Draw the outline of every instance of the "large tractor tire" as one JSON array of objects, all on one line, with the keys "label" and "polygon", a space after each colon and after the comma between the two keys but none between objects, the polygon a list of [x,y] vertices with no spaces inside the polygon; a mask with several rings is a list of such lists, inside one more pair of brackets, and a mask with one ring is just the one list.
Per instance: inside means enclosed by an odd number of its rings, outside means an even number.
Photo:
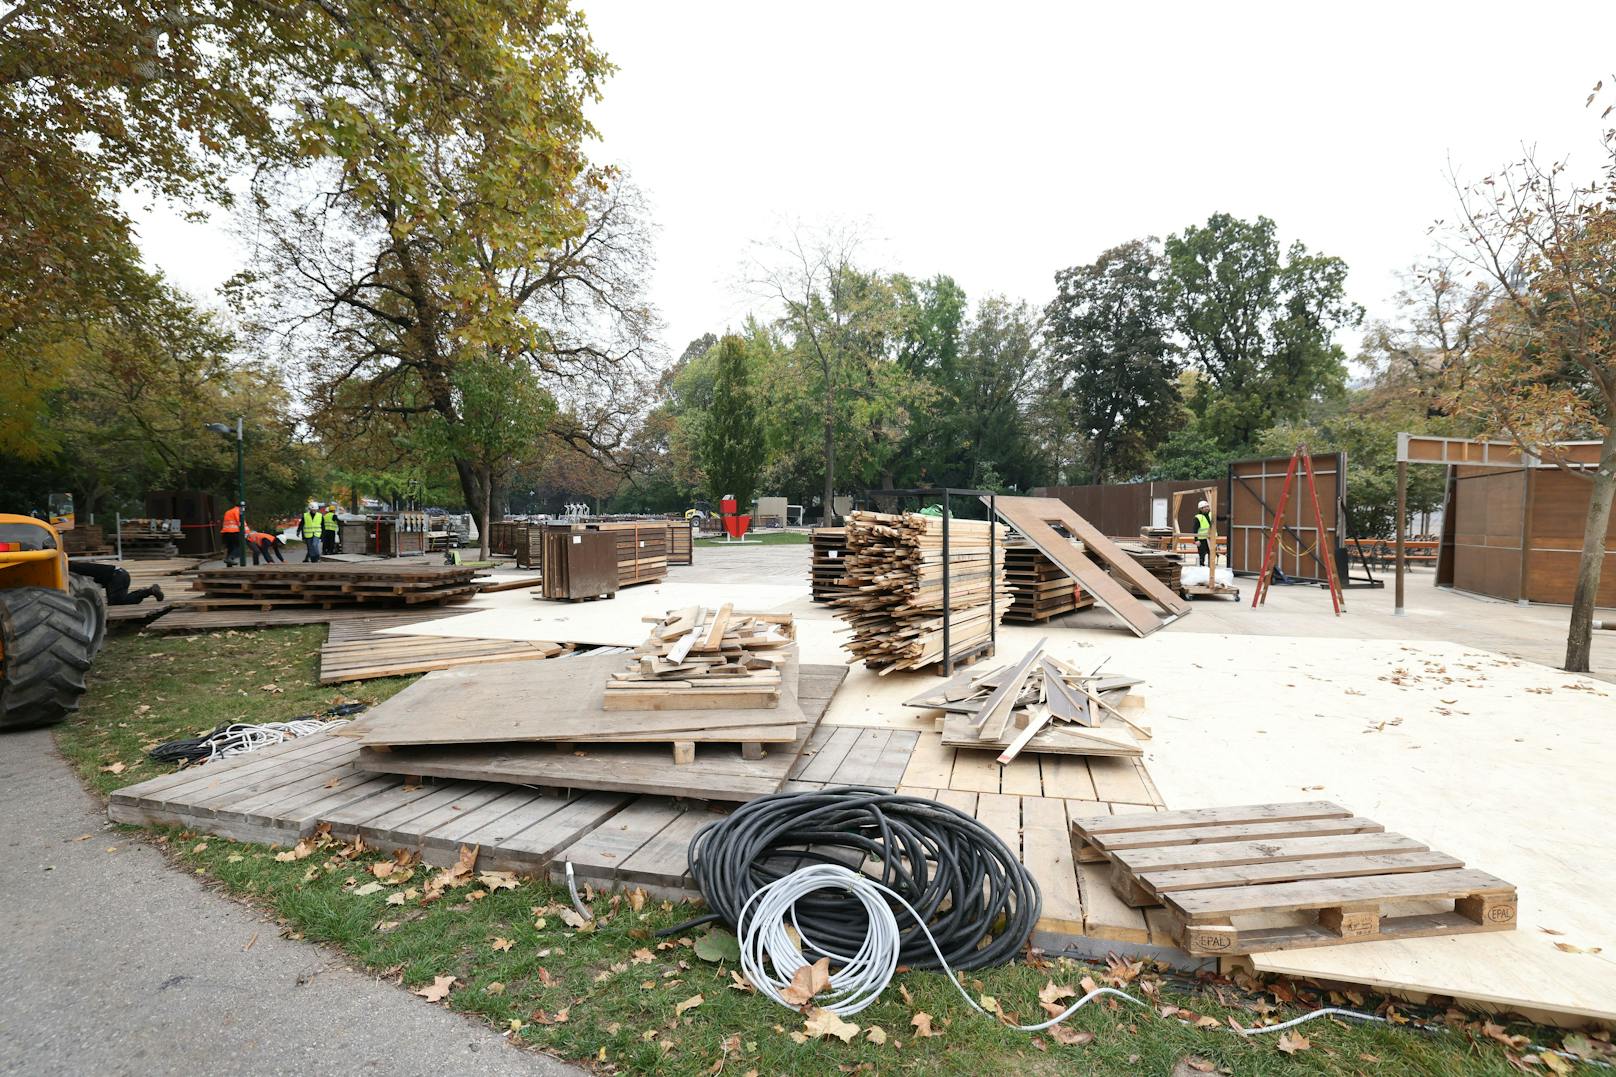
[{"label": "large tractor tire", "polygon": [[57,724],[76,711],[86,687],[86,678],[105,627],[104,597],[99,606],[72,593],[43,588],[0,589],[0,697],[0,732]]},{"label": "large tractor tire", "polygon": [[73,573],[69,573],[70,591],[83,622],[91,627],[92,635],[91,657],[98,655],[104,644],[108,621],[106,593],[102,587],[92,579]]}]

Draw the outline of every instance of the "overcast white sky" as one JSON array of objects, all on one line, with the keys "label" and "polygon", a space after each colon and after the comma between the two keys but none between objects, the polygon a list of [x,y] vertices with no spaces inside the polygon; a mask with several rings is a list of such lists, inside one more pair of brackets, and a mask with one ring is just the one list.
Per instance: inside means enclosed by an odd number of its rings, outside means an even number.
[{"label": "overcast white sky", "polygon": [[[620,68],[594,115],[603,137],[596,156],[625,166],[650,198],[658,228],[653,296],[666,322],[665,345],[676,356],[691,337],[737,325],[758,302],[736,282],[753,244],[796,222],[864,222],[872,238],[870,266],[920,275],[949,272],[975,297],[995,292],[1044,304],[1055,272],[1136,235],[1166,235],[1217,211],[1276,219],[1282,235],[1347,260],[1351,295],[1374,315],[1390,313],[1397,273],[1428,249],[1427,226],[1450,209],[1447,160],[1474,177],[1516,156],[1523,142],[1590,167],[1596,159],[1597,114],[1582,108],[1592,84],[1616,71],[1616,3],[1204,3],[1143,4],[847,2],[583,0],[597,42]],[[147,256],[183,286],[205,297],[241,263],[227,222],[190,226],[162,208],[139,216]]]}]

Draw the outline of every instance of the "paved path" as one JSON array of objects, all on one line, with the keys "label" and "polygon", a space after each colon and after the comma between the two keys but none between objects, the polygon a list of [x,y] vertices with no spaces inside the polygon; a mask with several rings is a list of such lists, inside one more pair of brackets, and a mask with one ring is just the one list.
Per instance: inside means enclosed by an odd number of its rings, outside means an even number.
[{"label": "paved path", "polygon": [[104,812],[56,753],[48,730],[0,736],[0,895],[0,1074],[48,1075],[298,1075],[350,1074],[583,1075],[579,1069],[510,1046],[495,1032],[347,967],[334,951],[283,939],[256,911],[205,890],[197,881],[170,868],[157,850],[105,827]]}]

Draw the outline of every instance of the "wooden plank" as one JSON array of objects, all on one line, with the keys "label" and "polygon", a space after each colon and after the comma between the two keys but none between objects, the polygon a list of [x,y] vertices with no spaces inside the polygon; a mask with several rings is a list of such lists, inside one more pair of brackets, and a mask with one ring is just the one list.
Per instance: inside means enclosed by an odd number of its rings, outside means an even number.
[{"label": "wooden plank", "polygon": [[684,812],[670,800],[657,797],[642,797],[633,801],[610,818],[556,854],[555,861],[572,863],[578,878],[606,883],[614,883],[624,862]]},{"label": "wooden plank", "polygon": [[935,798],[938,802],[946,805],[974,819],[979,794],[968,791],[952,789],[939,789]]},{"label": "wooden plank", "polygon": [[1343,878],[1356,876],[1457,869],[1464,866],[1462,860],[1443,853],[1424,850],[1355,856],[1340,856],[1323,859],[1198,868],[1142,873],[1138,877],[1146,889],[1156,893],[1295,881],[1319,877]]},{"label": "wooden plank", "polygon": [[1259,912],[1295,911],[1391,900],[1429,900],[1476,895],[1512,896],[1515,886],[1485,872],[1462,868],[1456,870],[1292,882],[1217,889],[1175,892],[1166,898],[1166,905],[1193,921]]},{"label": "wooden plank", "polygon": [[955,763],[948,788],[979,793],[1000,793],[1001,768],[992,756],[985,752],[966,749],[957,749]]},{"label": "wooden plank", "polygon": [[1103,801],[1147,804],[1154,803],[1153,791],[1143,781],[1141,770],[1131,759],[1093,756],[1089,758],[1089,770],[1095,785],[1097,798]]},{"label": "wooden plank", "polygon": [[1080,935],[1085,931],[1080,889],[1070,847],[1066,811],[1062,801],[1034,796],[1021,798],[1023,863],[1033,872],[1041,890],[1043,905],[1036,929],[1066,935]]},{"label": "wooden plank", "polygon": [[689,843],[699,829],[724,817],[719,812],[689,810],[681,814],[622,862],[617,878],[622,883],[695,889],[688,871]]},{"label": "wooden plank", "polygon": [[1084,934],[1094,938],[1143,943],[1149,942],[1151,935],[1148,921],[1140,909],[1131,907],[1114,893],[1109,880],[1109,865],[1079,862],[1077,866],[1077,875],[1084,913]]},{"label": "wooden plank", "polygon": [[1160,812],[1147,818],[1132,815],[1096,817],[1084,824],[1092,834],[1117,833],[1138,829],[1161,830],[1180,827],[1221,826],[1282,820],[1300,820],[1352,816],[1352,812],[1330,802],[1315,801],[1290,804],[1262,804]]},{"label": "wooden plank", "polygon": [[1287,838],[1273,840],[1220,842],[1208,844],[1142,848],[1113,852],[1112,860],[1134,872],[1157,872],[1191,868],[1204,868],[1373,854],[1424,851],[1427,845],[1401,835],[1375,831],[1327,836]]},{"label": "wooden plank", "polygon": [[823,727],[815,733],[804,752],[802,764],[793,772],[792,777],[798,780],[825,783],[831,782],[841,764],[858,740],[861,731],[853,727]]},{"label": "wooden plank", "polygon": [[868,783],[877,788],[894,789],[901,781],[916,743],[920,736],[919,732],[900,730],[890,731],[890,738],[878,757],[868,778]]},{"label": "wooden plank", "polygon": [[829,781],[833,784],[858,786],[873,785],[881,755],[892,735],[892,730],[878,728],[856,729],[857,738]]},{"label": "wooden plank", "polygon": [[981,705],[973,724],[984,739],[1002,742],[1014,706],[1034,665],[1047,643],[1047,636],[1039,640]]},{"label": "wooden plank", "polygon": [[528,821],[517,813],[468,836],[468,840],[483,847],[485,862],[498,866],[505,865],[517,870],[534,871],[551,863],[559,852],[606,823],[632,801],[622,794],[592,792],[572,799],[552,798],[563,803],[559,809],[515,830],[518,825]]},{"label": "wooden plank", "polygon": [[1097,801],[1098,797],[1086,757],[1058,756],[1045,757],[1041,762],[1044,795],[1072,801]]},{"label": "wooden plank", "polygon": [[943,747],[939,734],[927,732],[918,734],[906,768],[901,778],[901,784],[937,789],[948,787],[955,759],[955,749]]},{"label": "wooden plank", "polygon": [[1001,763],[1000,788],[1003,793],[1033,797],[1039,797],[1043,794],[1040,760],[1035,756],[1030,755],[1005,764]]},{"label": "wooden plank", "polygon": [[1105,836],[1091,835],[1090,841],[1107,852],[1161,846],[1178,846],[1222,842],[1241,842],[1263,839],[1350,834],[1380,831],[1385,828],[1374,821],[1358,817],[1343,819],[1324,819],[1289,822],[1283,821],[1220,827],[1183,828],[1160,831],[1143,831]]}]

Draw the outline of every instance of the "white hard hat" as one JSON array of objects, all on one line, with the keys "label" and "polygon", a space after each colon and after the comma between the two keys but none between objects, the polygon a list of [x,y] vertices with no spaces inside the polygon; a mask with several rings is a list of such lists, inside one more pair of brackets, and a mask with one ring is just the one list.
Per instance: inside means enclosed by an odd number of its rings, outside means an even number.
[{"label": "white hard hat", "polygon": [[1198,503],[1198,508],[1202,509],[1206,509],[1210,507],[1208,501],[1203,500]]}]

